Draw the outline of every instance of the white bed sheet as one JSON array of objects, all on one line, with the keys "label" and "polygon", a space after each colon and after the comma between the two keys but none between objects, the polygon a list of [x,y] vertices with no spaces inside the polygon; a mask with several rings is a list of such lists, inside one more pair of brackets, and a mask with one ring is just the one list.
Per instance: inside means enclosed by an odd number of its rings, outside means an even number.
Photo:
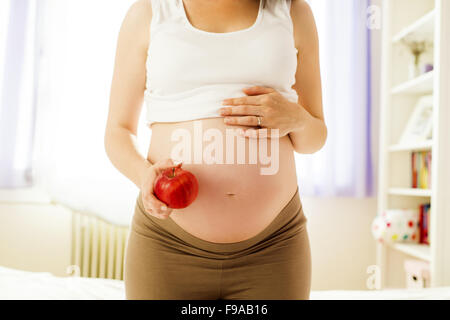
[{"label": "white bed sheet", "polygon": [[0,300],[99,300],[123,300],[125,297],[124,285],[123,281],[106,279],[99,279],[76,277],[57,277],[49,273],[41,272],[31,272],[12,269],[0,266]]},{"label": "white bed sheet", "polygon": [[[25,300],[123,300],[125,297],[124,285],[123,281],[104,279],[96,279],[77,277],[56,277],[49,273],[40,273],[16,270],[0,266],[0,300],[24,299]],[[444,300],[450,300],[450,287],[442,287],[438,288],[433,288],[409,290],[401,289],[366,291],[336,290],[324,291],[312,291],[310,295],[310,300],[379,300],[383,299],[390,300],[425,300],[429,299]]]}]

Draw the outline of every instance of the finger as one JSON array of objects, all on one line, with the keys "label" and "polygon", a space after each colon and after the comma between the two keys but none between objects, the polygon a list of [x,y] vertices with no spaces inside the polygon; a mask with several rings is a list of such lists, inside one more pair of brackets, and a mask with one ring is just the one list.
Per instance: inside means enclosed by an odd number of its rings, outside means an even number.
[{"label": "finger", "polygon": [[243,135],[248,138],[253,139],[263,138],[267,137],[267,129],[247,129],[246,131],[245,129]]},{"label": "finger", "polygon": [[254,86],[252,87],[251,87],[243,89],[243,92],[248,95],[250,96],[266,94],[272,93],[277,91],[273,88],[261,86]]},{"label": "finger", "polygon": [[265,128],[261,129],[248,129],[243,131],[242,135],[248,138],[253,139],[266,139],[266,138],[270,139],[275,138],[279,138],[279,130],[277,129],[272,129]]},{"label": "finger", "polygon": [[158,199],[153,193],[150,193],[145,197],[144,201],[147,206],[148,207],[154,212],[158,214],[164,214],[170,211],[170,208],[163,202]]},{"label": "finger", "polygon": [[161,220],[165,220],[169,218],[169,216],[167,215],[155,215],[155,217]]},{"label": "finger", "polygon": [[263,110],[261,106],[245,105],[241,105],[239,106],[229,107],[220,109],[221,115],[223,116],[236,115],[240,115],[244,116],[247,115],[262,116],[263,114]]},{"label": "finger", "polygon": [[[225,117],[224,119],[224,123],[228,125],[233,125],[252,126],[258,126],[258,117],[254,116],[238,116],[234,117]],[[262,116],[261,118],[261,125],[262,123]]]},{"label": "finger", "polygon": [[170,213],[164,214],[159,214],[155,212],[151,209],[146,209],[146,213],[148,213],[150,215],[159,219],[165,220],[166,219],[170,216]]},{"label": "finger", "polygon": [[159,218],[166,218],[170,216],[172,212],[172,209],[168,209],[165,211],[159,211],[150,207],[149,208],[145,210],[150,214]]},{"label": "finger", "polygon": [[173,209],[169,209],[168,211],[161,213],[157,214],[157,217],[160,219],[164,219],[162,220],[169,218],[170,214],[171,216],[172,210]]},{"label": "finger", "polygon": [[261,96],[243,96],[245,97],[233,98],[229,99],[225,99],[222,104],[225,105],[235,106],[242,105],[255,105],[257,106],[262,104],[261,101]]}]

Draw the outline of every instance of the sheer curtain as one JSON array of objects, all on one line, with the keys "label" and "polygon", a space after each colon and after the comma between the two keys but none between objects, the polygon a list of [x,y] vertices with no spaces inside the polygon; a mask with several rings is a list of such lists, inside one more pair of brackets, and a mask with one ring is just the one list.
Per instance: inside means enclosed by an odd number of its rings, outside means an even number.
[{"label": "sheer curtain", "polygon": [[[136,187],[113,167],[106,155],[103,140],[109,103],[109,98],[118,33],[125,14],[135,0],[40,0],[44,18],[40,27],[43,31],[42,45],[43,49],[40,63],[41,67],[39,86],[35,157],[35,174],[37,183],[45,188],[53,200],[80,211],[97,214],[114,223],[127,224],[132,213],[134,201],[138,191]],[[142,150],[147,147],[149,132],[142,125],[139,134]]]},{"label": "sheer curtain", "polygon": [[0,188],[10,188],[30,186],[32,182],[31,175],[32,149],[33,139],[35,100],[36,78],[37,72],[35,60],[38,51],[36,39],[38,35],[35,27],[37,22],[37,7],[35,1],[23,0],[1,0],[0,5]]},{"label": "sheer curtain", "polygon": [[373,175],[371,135],[371,89],[370,34],[366,26],[366,11],[369,4],[369,0],[309,0],[310,4],[314,13],[319,34],[321,68],[325,118],[328,129],[328,137],[327,142],[323,149],[314,155],[296,155],[299,184],[299,188],[302,194],[308,196],[345,196],[358,197],[371,196],[373,192]]}]

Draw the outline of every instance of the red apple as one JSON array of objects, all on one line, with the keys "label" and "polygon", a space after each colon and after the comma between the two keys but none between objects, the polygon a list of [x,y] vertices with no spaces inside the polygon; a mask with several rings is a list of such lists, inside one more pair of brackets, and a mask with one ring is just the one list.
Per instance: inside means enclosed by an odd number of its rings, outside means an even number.
[{"label": "red apple", "polygon": [[178,166],[164,170],[155,180],[154,189],[155,194],[158,199],[166,204],[169,208],[176,209],[180,209],[188,207],[196,198],[198,194],[198,183],[196,177],[190,172],[181,168],[181,163]]}]

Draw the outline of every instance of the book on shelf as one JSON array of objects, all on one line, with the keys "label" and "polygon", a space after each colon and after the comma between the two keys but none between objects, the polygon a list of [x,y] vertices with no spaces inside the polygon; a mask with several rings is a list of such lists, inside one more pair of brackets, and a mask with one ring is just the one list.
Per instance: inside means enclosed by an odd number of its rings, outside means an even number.
[{"label": "book on shelf", "polygon": [[419,243],[424,244],[430,244],[429,241],[429,232],[430,210],[430,205],[431,204],[428,203],[420,205],[419,210],[420,214],[419,215]]},{"label": "book on shelf", "polygon": [[423,151],[419,152],[411,152],[411,174],[412,180],[411,182],[412,188],[427,189],[431,189],[431,177],[432,159],[432,155],[431,151]]}]

